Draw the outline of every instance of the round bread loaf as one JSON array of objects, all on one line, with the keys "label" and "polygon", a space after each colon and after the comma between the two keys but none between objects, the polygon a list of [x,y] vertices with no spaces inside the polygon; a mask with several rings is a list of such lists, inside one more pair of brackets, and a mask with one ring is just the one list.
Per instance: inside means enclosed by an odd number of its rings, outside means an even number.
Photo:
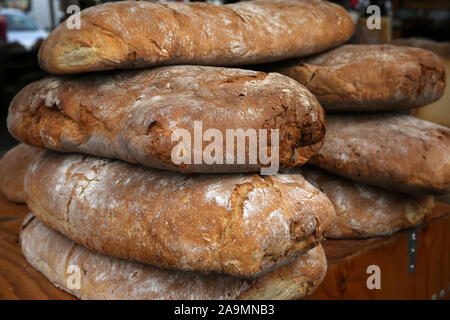
[{"label": "round bread loaf", "polygon": [[[323,110],[314,96],[304,87],[294,80],[276,73],[269,74],[247,70],[196,66],[174,66],[143,70],[138,70],[64,77],[50,77],[31,84],[20,91],[11,103],[8,118],[8,128],[17,139],[28,144],[64,152],[76,152],[111,158],[115,158],[156,168],[189,172],[245,172],[258,171],[273,164],[277,167],[290,167],[303,164],[322,146],[325,130],[325,118]],[[214,161],[208,162],[205,154],[213,142],[216,148],[208,154],[214,157]],[[184,155],[189,155],[189,159],[180,159],[176,151],[181,143]],[[261,153],[269,157],[271,163],[266,163]],[[254,138],[246,137],[246,133],[254,134]],[[180,132],[185,133],[187,137],[178,136]],[[244,156],[239,163],[240,152]],[[278,130],[278,140],[274,130]],[[230,135],[230,130],[237,135]]]},{"label": "round bread loaf", "polygon": [[24,176],[29,165],[37,156],[42,150],[42,149],[24,144],[20,144],[8,151],[0,160],[0,191],[5,195],[7,199],[13,202],[21,203],[25,203],[25,196],[23,188]]},{"label": "round bread loaf", "polygon": [[380,113],[376,114],[330,114],[327,118],[328,129],[324,145],[310,163],[321,168],[352,180],[394,191],[410,194],[421,194],[446,193],[450,192],[450,129],[409,115],[397,113]]},{"label": "round bread loaf", "polygon": [[286,61],[266,69],[284,74],[298,81],[309,89],[317,98],[326,112],[345,111],[388,111],[421,107],[439,99],[443,95],[446,85],[445,68],[438,56],[427,50],[416,48],[403,47],[392,45],[344,45],[337,48],[311,57]]},{"label": "round bread loaf", "polygon": [[77,242],[102,253],[166,268],[181,270],[193,270],[206,273],[212,271],[247,277],[257,276],[283,264],[319,243],[334,217],[334,208],[326,196],[310,184],[300,175],[281,174],[272,176],[262,176],[255,174],[217,174],[190,175],[147,168],[123,162],[74,154],[65,154],[48,151],[39,156],[28,169],[25,178],[24,187],[29,208],[42,222]]},{"label": "round bread loaf", "polygon": [[22,251],[28,262],[45,276],[56,286],[82,299],[173,299],[177,300],[236,299],[297,299],[312,293],[322,281],[326,273],[327,265],[325,254],[320,245],[298,257],[281,267],[255,279],[245,279],[217,274],[208,275],[192,272],[168,270],[112,257],[108,257],[77,244],[55,231],[47,227],[31,214],[25,218],[20,237]]},{"label": "round bread loaf", "polygon": [[327,238],[341,239],[346,238],[366,238],[391,234],[401,229],[412,227],[422,222],[426,215],[432,212],[434,205],[434,199],[432,195],[412,196],[376,188],[346,179],[320,169],[309,166],[305,166],[297,169],[292,169],[292,174],[296,170],[315,186],[325,193],[333,204],[336,211],[336,216],[327,232]]}]

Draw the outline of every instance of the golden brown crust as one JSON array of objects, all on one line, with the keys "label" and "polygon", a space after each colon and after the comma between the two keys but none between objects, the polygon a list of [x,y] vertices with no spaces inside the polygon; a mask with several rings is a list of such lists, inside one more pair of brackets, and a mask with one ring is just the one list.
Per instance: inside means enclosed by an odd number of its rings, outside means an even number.
[{"label": "golden brown crust", "polygon": [[330,114],[327,118],[328,129],[324,145],[317,155],[311,159],[310,163],[321,168],[352,180],[394,191],[415,194],[446,193],[450,192],[450,129],[409,115],[396,113],[384,113],[382,114]]},{"label": "golden brown crust", "polygon": [[173,64],[192,64],[224,66],[261,63],[308,55],[334,47],[348,40],[353,33],[354,27],[352,20],[343,7],[324,1],[306,0],[302,1],[247,1],[235,4],[220,6],[207,3],[184,3],[128,2],[110,3],[89,8],[80,13],[81,28],[71,28],[65,22],[56,28],[44,42],[39,53],[39,63],[44,70],[56,74],[84,73],[89,71],[143,67]]},{"label": "golden brown crust", "polygon": [[37,156],[42,150],[42,149],[24,144],[20,144],[8,151],[0,160],[0,191],[5,195],[7,199],[13,202],[21,203],[25,203],[25,196],[23,188],[24,175],[29,165]]},{"label": "golden brown crust", "polygon": [[325,193],[335,207],[336,217],[326,234],[327,238],[365,238],[390,234],[398,230],[413,226],[421,222],[427,214],[431,213],[434,206],[433,196],[428,195],[415,197],[376,188],[348,180],[317,168],[307,166],[291,170],[291,174],[296,171],[303,175],[308,181]]},{"label": "golden brown crust", "polygon": [[254,174],[190,175],[147,168],[122,162],[73,154],[64,154],[48,151],[36,159],[27,172],[25,179],[25,188],[28,206],[42,222],[73,240],[99,252],[171,269],[222,272],[238,276],[256,276],[282,264],[317,244],[334,217],[334,209],[328,198],[299,175],[261,176]]},{"label": "golden brown crust", "polygon": [[[138,70],[64,77],[52,77],[27,85],[11,102],[8,118],[8,128],[15,137],[26,143],[58,151],[83,153],[112,158],[116,158],[157,168],[190,172],[243,172],[258,171],[264,164],[249,164],[248,148],[246,152],[246,165],[226,164],[226,129],[254,130],[267,129],[269,152],[271,148],[270,129],[279,129],[279,158],[280,168],[304,164],[322,145],[325,132],[325,118],[323,110],[315,98],[308,90],[292,79],[275,73],[270,74],[238,69],[194,66],[173,66],[146,70]],[[176,129],[186,129],[191,137],[191,148],[196,135],[194,131],[195,121],[201,121],[203,133],[208,129],[218,129],[223,137],[223,164],[174,164],[171,157],[173,148],[180,142],[171,140]],[[203,140],[203,150],[212,142]]]},{"label": "golden brown crust", "polygon": [[308,58],[291,60],[267,67],[266,70],[279,72],[298,81],[309,89],[317,98],[326,111],[385,111],[407,109],[423,106],[437,100],[443,95],[446,84],[445,69],[438,56],[427,50],[389,45],[344,45],[338,48]]},{"label": "golden brown crust", "polygon": [[[300,256],[293,261],[257,279],[249,280],[216,274],[205,275],[193,272],[167,270],[111,257],[108,257],[79,245],[46,226],[30,214],[25,218],[20,237],[23,254],[31,265],[46,276],[54,285],[82,299],[241,299],[297,299],[312,292],[321,282],[326,273],[327,265],[323,249],[320,245]],[[67,272],[69,266],[76,266],[80,268],[80,289],[68,289],[68,283],[77,284],[70,281],[69,277],[74,276],[75,268]]]}]

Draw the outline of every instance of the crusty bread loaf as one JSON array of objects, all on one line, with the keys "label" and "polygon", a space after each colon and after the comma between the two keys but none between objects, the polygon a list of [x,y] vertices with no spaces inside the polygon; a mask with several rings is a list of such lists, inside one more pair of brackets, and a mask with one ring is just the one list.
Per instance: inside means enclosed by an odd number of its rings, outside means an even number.
[{"label": "crusty bread loaf", "polygon": [[71,24],[63,23],[52,32],[40,48],[39,57],[40,66],[49,73],[61,74],[80,73],[90,71],[129,68],[139,68],[166,64],[194,64],[224,66],[261,63],[308,55],[334,47],[348,40],[353,33],[354,27],[352,20],[344,8],[328,2],[309,0],[297,1],[247,1],[235,4],[220,6],[207,3],[184,3],[128,2],[110,3],[89,8],[80,13],[80,28],[73,28]]},{"label": "crusty bread loaf", "polygon": [[382,113],[378,114],[330,114],[327,118],[328,128],[324,145],[310,163],[352,180],[395,191],[414,194],[445,193],[450,192],[450,129],[412,116],[398,113]]},{"label": "crusty bread loaf", "polygon": [[326,111],[371,111],[408,109],[423,106],[437,100],[443,95],[446,84],[445,69],[438,56],[427,50],[416,48],[402,47],[391,45],[344,45],[338,48],[310,57],[302,59],[295,59],[267,66],[263,69],[282,73],[298,81],[309,89],[317,98]]},{"label": "crusty bread loaf", "polygon": [[[419,118],[450,127],[450,86],[447,86],[442,96],[438,101],[420,108],[412,110],[414,115]],[[429,39],[417,38],[408,38],[404,39],[396,39],[391,42],[392,44],[405,46],[416,47],[432,51],[434,53],[439,56],[446,70],[446,77],[447,83],[450,82],[450,41],[444,42],[437,42]]]},{"label": "crusty bread loaf", "polygon": [[[202,299],[295,299],[311,293],[321,282],[325,275],[327,267],[325,255],[320,245],[300,256],[293,261],[261,277],[251,280],[216,274],[205,275],[200,273],[162,269],[112,257],[108,257],[77,244],[55,231],[47,227],[31,214],[25,218],[20,237],[23,254],[31,265],[46,276],[54,285],[82,299]],[[77,266],[80,273],[78,290],[76,280]]]},{"label": "crusty bread loaf", "polygon": [[24,144],[20,144],[8,151],[0,160],[0,192],[4,194],[9,201],[23,203],[25,202],[25,196],[23,188],[24,175],[29,165],[37,156],[42,150],[42,149]]},{"label": "crusty bread loaf", "polygon": [[320,169],[309,166],[291,169],[292,174],[296,171],[303,175],[307,180],[326,194],[335,207],[336,216],[327,232],[327,238],[365,238],[390,234],[398,230],[413,226],[421,222],[427,214],[431,213],[434,206],[434,200],[432,195],[420,196],[409,196],[404,194],[392,192],[351,181]]},{"label": "crusty bread loaf", "polygon": [[[195,66],[172,66],[146,70],[138,70],[65,77],[52,77],[30,84],[20,92],[11,103],[8,118],[8,128],[15,137],[26,143],[58,151],[83,153],[112,158],[116,158],[157,168],[193,172],[228,172],[257,171],[270,165],[262,164],[259,156],[257,165],[249,161],[249,148],[245,149],[245,164],[227,164],[226,143],[232,143],[237,148],[234,140],[226,141],[226,130],[253,129],[257,135],[260,129],[267,129],[268,154],[272,154],[271,129],[279,129],[279,167],[288,167],[305,163],[322,145],[325,132],[325,119],[323,110],[313,95],[299,83],[285,76],[238,69]],[[172,160],[172,151],[180,142],[176,140],[172,141],[174,131],[184,129],[190,133],[192,154],[195,150],[195,139],[200,139],[204,150],[211,142],[195,133],[195,121],[201,121],[203,133],[210,129],[217,129],[223,135],[223,164],[209,164],[203,159],[199,164],[195,164],[193,155],[190,163],[175,164]]]},{"label": "crusty bread loaf", "polygon": [[39,156],[27,171],[24,184],[28,206],[42,222],[73,240],[99,252],[171,269],[222,272],[237,276],[256,276],[284,263],[318,243],[334,217],[334,209],[328,198],[299,175],[262,176],[255,174],[190,175],[147,168],[122,162],[74,154],[65,154],[49,151]]}]

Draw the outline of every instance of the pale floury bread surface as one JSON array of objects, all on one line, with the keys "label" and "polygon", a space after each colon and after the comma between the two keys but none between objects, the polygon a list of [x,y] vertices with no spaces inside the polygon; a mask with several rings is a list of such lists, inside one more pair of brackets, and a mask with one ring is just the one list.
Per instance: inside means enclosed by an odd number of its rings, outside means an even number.
[{"label": "pale floury bread surface", "polygon": [[36,159],[27,172],[24,185],[28,206],[42,222],[77,242],[102,253],[171,269],[221,272],[237,276],[255,276],[268,271],[286,262],[320,242],[334,217],[334,208],[326,196],[310,184],[300,175],[281,174],[273,176],[262,176],[255,174],[214,174],[190,175],[147,168],[122,162],[74,154],[65,154],[48,151]]},{"label": "pale floury bread surface", "polygon": [[[324,112],[317,100],[307,89],[294,80],[276,73],[265,73],[239,69],[196,66],[171,66],[152,69],[89,74],[85,75],[50,77],[33,83],[21,90],[11,102],[8,118],[8,128],[15,137],[25,143],[58,151],[83,153],[104,157],[121,159],[125,161],[162,169],[192,172],[244,172],[259,171],[263,164],[258,156],[256,165],[249,162],[249,148],[245,149],[245,164],[227,164],[226,145],[235,143],[234,139],[227,139],[227,130],[253,130],[258,140],[255,144],[260,147],[260,128],[267,133],[267,141],[263,135],[261,141],[268,146],[268,154],[278,154],[280,168],[304,164],[321,147],[325,133],[325,119]],[[211,142],[202,136],[208,129],[215,130],[223,137],[222,152],[223,164],[194,163],[194,151],[201,154]],[[191,149],[191,162],[176,164],[172,158],[172,152],[180,142],[180,137],[174,135],[176,131],[185,130],[189,133],[190,145],[183,137],[183,143]],[[279,153],[272,151],[272,129],[279,129]],[[196,150],[194,144],[195,139],[200,139],[202,150]],[[195,123],[202,125],[196,134]]]},{"label": "pale floury bread surface", "polygon": [[56,74],[82,73],[89,71],[130,68],[138,68],[168,64],[194,64],[224,66],[261,63],[308,55],[334,47],[348,40],[353,33],[354,27],[352,20],[344,8],[328,2],[311,0],[293,1],[245,1],[240,3],[220,6],[207,3],[160,3],[148,1],[134,2],[130,1],[104,4],[83,10],[80,16],[80,29],[64,22],[52,32],[42,45],[39,54],[39,63],[44,70]]},{"label": "pale floury bread surface", "polygon": [[411,227],[423,221],[426,215],[432,212],[434,205],[434,200],[432,195],[412,196],[381,189],[356,182],[338,176],[320,169],[309,166],[304,166],[300,168],[292,169],[291,173],[298,172],[304,176],[311,183],[325,193],[335,207],[336,216],[327,232],[327,238],[341,239],[346,238],[365,238],[390,234],[398,230]]},{"label": "pale floury bread surface", "polygon": [[413,194],[450,193],[450,129],[409,115],[398,113],[379,113],[377,114],[328,114],[327,119],[327,132],[324,145],[316,156],[311,159],[310,163],[321,168],[352,180],[395,191]]},{"label": "pale floury bread surface", "polygon": [[[117,258],[109,257],[88,249],[71,241],[59,233],[47,227],[31,214],[25,218],[20,237],[22,251],[25,257],[32,266],[42,273],[56,286],[82,299],[187,299],[192,300],[221,299],[296,299],[313,292],[323,279],[327,268],[326,258],[322,246],[318,246],[279,268],[265,275],[255,279],[249,280],[224,275],[214,274],[205,275],[198,273],[162,269]],[[80,285],[77,289],[73,277],[76,269],[73,267],[68,271],[69,266],[79,267],[80,275]]]},{"label": "pale floury bread surface", "polygon": [[334,49],[306,58],[294,59],[267,66],[269,70],[282,73],[298,81],[309,89],[317,98],[326,111],[386,111],[417,108],[436,101],[443,95],[446,84],[445,68],[438,56],[427,50],[417,48],[401,47],[393,45],[344,45]]},{"label": "pale floury bread surface", "polygon": [[39,153],[43,151],[42,149],[24,144],[20,144],[8,151],[0,160],[0,192],[4,194],[8,200],[19,203],[25,203],[25,196],[23,188],[24,176],[29,164],[36,158]]}]

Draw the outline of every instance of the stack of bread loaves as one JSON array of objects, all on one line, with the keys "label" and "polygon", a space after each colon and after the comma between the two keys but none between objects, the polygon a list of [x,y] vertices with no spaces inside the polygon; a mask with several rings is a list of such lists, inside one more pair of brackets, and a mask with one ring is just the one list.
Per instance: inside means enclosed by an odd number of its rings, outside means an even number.
[{"label": "stack of bread loaves", "polygon": [[[3,180],[0,186],[11,200],[26,202],[33,214],[25,219],[21,233],[22,251],[27,260],[57,286],[81,298],[132,299],[275,299],[298,298],[313,291],[323,279],[327,266],[321,242],[335,215],[334,207],[327,197],[297,172],[267,175],[258,174],[274,163],[282,168],[304,165],[321,148],[325,133],[324,112],[316,98],[300,83],[284,75],[224,67],[265,63],[317,53],[344,43],[353,33],[353,23],[343,8],[325,1],[283,1],[252,1],[222,6],[200,3],[119,2],[96,6],[81,12],[79,28],[65,22],[54,30],[39,50],[39,62],[43,69],[56,75],[28,85],[11,102],[8,119],[8,129],[23,144],[8,153],[2,160]],[[253,146],[233,136],[231,148],[217,137],[226,137],[229,129],[235,132],[267,132],[257,136],[260,156],[262,149],[266,158],[251,162]],[[214,135],[213,162],[202,159],[211,143]],[[82,271],[79,285],[67,281],[74,270]],[[245,162],[238,162],[239,150],[243,151]]]},{"label": "stack of bread loaves", "polygon": [[[28,261],[55,284],[80,298],[133,299],[296,299],[312,292],[322,282],[327,266],[321,243],[323,238],[358,238],[386,234],[419,223],[433,207],[433,194],[450,191],[450,129],[409,116],[404,110],[419,107],[439,99],[445,88],[445,71],[438,58],[426,50],[388,45],[341,45],[353,34],[354,26],[345,9],[325,1],[305,0],[267,1],[263,0],[220,6],[204,3],[115,2],[81,11],[79,28],[63,22],[44,42],[38,55],[41,68],[55,75],[26,86],[11,102],[7,128],[23,144],[8,153],[0,162],[0,188],[12,201],[25,201],[33,213],[24,220],[21,236],[22,251]],[[74,266],[81,270],[80,286],[67,281]],[[267,72],[229,68],[240,65]],[[285,170],[265,175],[272,166]],[[322,106],[329,114],[325,138],[325,118]],[[229,129],[236,133],[229,148]],[[309,162],[316,167],[294,168]],[[253,129],[257,145],[251,145]]]},{"label": "stack of bread loaves", "polygon": [[[334,205],[337,215],[327,236],[331,238],[360,238],[388,234],[400,229],[419,224],[434,206],[433,194],[450,193],[450,129],[409,115],[405,110],[426,105],[440,98],[444,91],[446,83],[445,70],[439,58],[431,52],[423,49],[388,45],[343,45],[335,49],[305,58],[295,59],[264,66],[266,70],[277,71],[296,80],[308,88],[317,98],[327,113],[327,131],[324,145],[309,163],[319,168],[302,167],[299,171],[314,185],[326,193]],[[325,169],[327,173],[317,168]]]}]

